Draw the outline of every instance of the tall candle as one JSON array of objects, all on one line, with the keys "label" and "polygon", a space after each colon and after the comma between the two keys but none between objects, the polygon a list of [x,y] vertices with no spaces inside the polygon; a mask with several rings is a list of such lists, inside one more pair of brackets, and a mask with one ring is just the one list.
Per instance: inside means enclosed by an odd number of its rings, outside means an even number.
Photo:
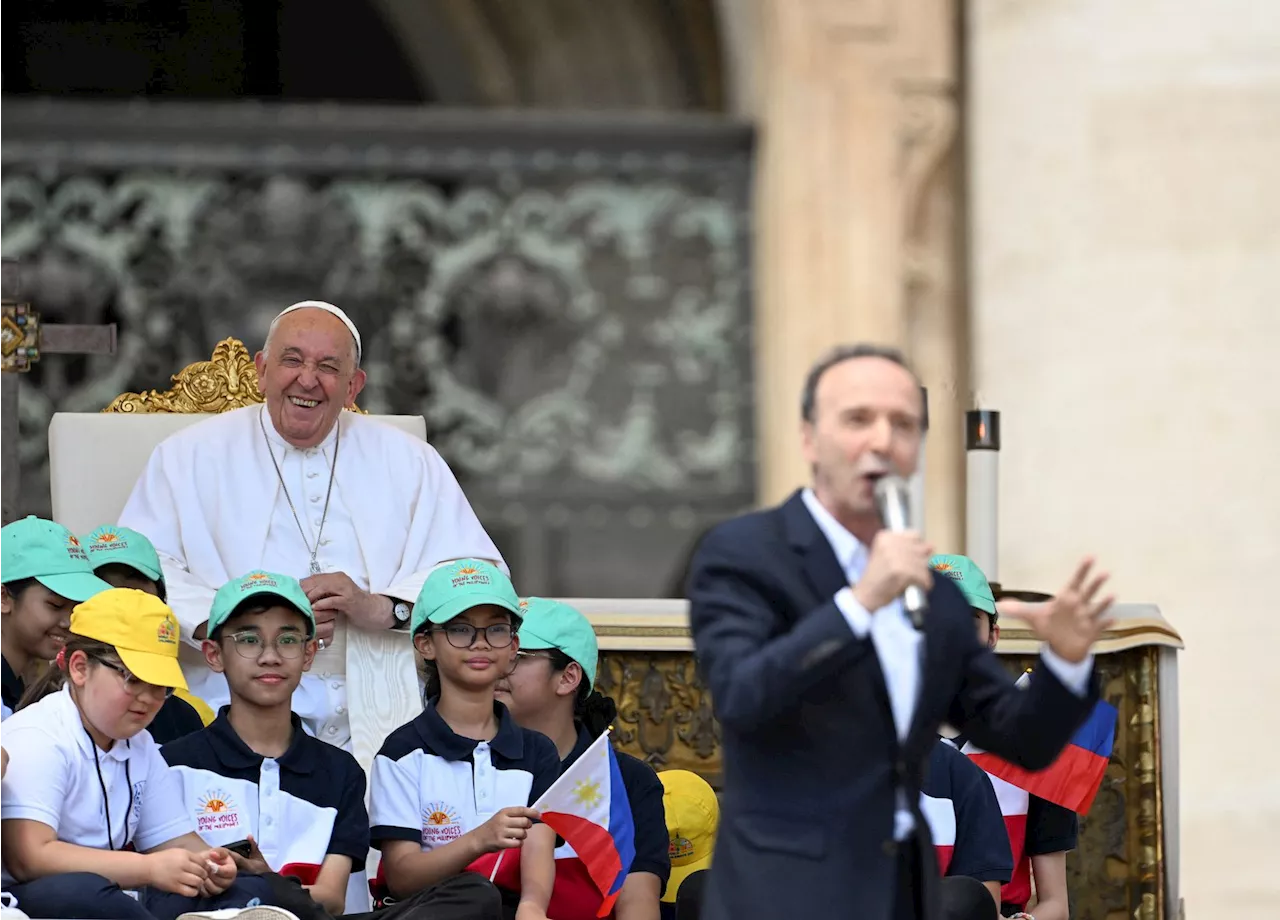
[{"label": "tall candle", "polygon": [[966,450],[967,454],[966,499],[966,553],[985,574],[990,582],[999,583],[998,560],[998,462],[1000,446],[1000,412],[978,409],[966,412]]},{"label": "tall candle", "polygon": [[927,388],[921,386],[922,410],[922,434],[919,447],[919,453],[916,471],[910,480],[910,514],[911,526],[922,534],[925,530],[926,446],[929,420]]}]

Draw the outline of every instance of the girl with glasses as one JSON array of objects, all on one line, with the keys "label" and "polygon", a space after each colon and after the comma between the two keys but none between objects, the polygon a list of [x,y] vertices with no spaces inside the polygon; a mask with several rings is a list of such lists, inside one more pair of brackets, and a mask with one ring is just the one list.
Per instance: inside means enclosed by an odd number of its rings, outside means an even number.
[{"label": "girl with glasses", "polygon": [[[506,574],[488,562],[466,558],[441,565],[428,576],[411,615],[414,645],[426,662],[427,699],[421,716],[390,734],[375,759],[371,779],[372,840],[382,853],[380,881],[392,898],[412,897],[417,892],[451,889],[451,912],[439,911],[430,915],[441,918],[496,918],[513,915],[519,920],[545,920],[554,876],[554,834],[530,806],[551,786],[559,772],[559,758],[551,740],[517,725],[494,697],[495,687],[510,670],[519,645],[520,601]],[[485,872],[467,871],[482,857],[500,852],[520,857],[520,893],[504,900]]]},{"label": "girl with glasses", "polygon": [[270,895],[262,879],[240,878],[228,851],[210,847],[195,834],[172,773],[146,729],[174,687],[186,686],[178,665],[178,623],[171,610],[157,598],[134,589],[108,589],[77,605],[70,615],[67,637],[52,669],[29,692],[36,699],[4,723],[5,744],[16,756],[4,777],[0,824],[4,886],[28,916],[170,920],[190,911],[244,907]]}]

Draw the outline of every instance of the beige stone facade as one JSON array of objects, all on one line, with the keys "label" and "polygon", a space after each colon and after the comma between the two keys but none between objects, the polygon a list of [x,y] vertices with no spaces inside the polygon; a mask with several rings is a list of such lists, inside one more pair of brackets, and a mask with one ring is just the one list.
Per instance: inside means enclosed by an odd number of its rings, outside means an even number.
[{"label": "beige stone facade", "polygon": [[1067,559],[1094,550],[1112,566],[1123,598],[1158,603],[1187,641],[1182,661],[1182,888],[1191,917],[1274,917],[1280,888],[1273,869],[1280,857],[1279,735],[1269,713],[1280,694],[1280,671],[1273,659],[1280,628],[1268,585],[1280,555],[1280,363],[1280,170],[1280,8],[1240,0],[1125,1],[977,2],[971,31],[974,381],[982,400],[1005,411],[1000,560],[1005,583],[1053,588]]},{"label": "beige stone facade", "polygon": [[[1280,360],[1280,7],[1241,0],[979,0],[969,4],[963,55],[955,6],[944,2],[758,2],[733,32],[734,97],[760,124],[757,326],[763,499],[775,500],[806,479],[795,442],[797,389],[809,361],[835,341],[871,339],[904,345],[936,394],[929,450],[928,531],[941,547],[960,548],[964,521],[960,412],[976,402],[1003,411],[1000,572],[1006,586],[1054,590],[1073,559],[1094,551],[1112,568],[1123,600],[1156,602],[1187,639],[1182,664],[1182,888],[1190,917],[1272,917],[1280,890],[1272,869],[1280,860],[1280,785],[1273,701],[1280,697],[1280,670],[1272,660],[1280,629],[1267,587],[1280,555]],[[966,138],[967,176],[955,175],[960,138]],[[962,66],[967,87],[963,120],[955,99]]]}]

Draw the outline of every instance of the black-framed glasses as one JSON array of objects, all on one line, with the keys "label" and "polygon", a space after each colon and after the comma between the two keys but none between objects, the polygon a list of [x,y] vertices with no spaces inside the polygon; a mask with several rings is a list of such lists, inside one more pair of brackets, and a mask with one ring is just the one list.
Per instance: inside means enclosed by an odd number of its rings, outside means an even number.
[{"label": "black-framed glasses", "polygon": [[516,631],[510,623],[496,623],[482,628],[466,623],[450,623],[444,626],[432,627],[432,632],[444,632],[449,645],[463,650],[473,645],[478,634],[483,632],[487,644],[493,648],[505,648],[511,645]]},{"label": "black-framed glasses", "polygon": [[163,695],[167,699],[174,694],[174,687],[161,687],[142,680],[134,675],[126,668],[97,656],[89,656],[97,663],[115,672],[121,676],[124,690],[131,695],[139,696],[148,689],[158,689],[163,691]]},{"label": "black-framed glasses", "polygon": [[230,637],[236,652],[242,657],[251,660],[258,660],[268,646],[273,647],[277,655],[284,659],[292,660],[301,657],[306,645],[306,638],[297,633],[283,633],[277,636],[273,642],[269,643],[258,633],[251,631],[233,633]]}]

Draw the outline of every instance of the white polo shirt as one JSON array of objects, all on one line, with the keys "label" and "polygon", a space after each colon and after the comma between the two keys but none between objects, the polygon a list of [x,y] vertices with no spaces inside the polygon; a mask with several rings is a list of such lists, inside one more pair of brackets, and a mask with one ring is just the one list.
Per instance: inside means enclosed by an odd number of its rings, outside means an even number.
[{"label": "white polo shirt", "polygon": [[[0,820],[33,820],[53,828],[59,841],[99,849],[123,849],[129,844],[144,852],[194,830],[194,825],[182,802],[182,784],[176,773],[167,766],[149,732],[144,730],[126,741],[116,741],[109,751],[97,750],[85,728],[67,687],[14,714],[4,721],[3,744],[11,759],[0,793]],[[6,867],[3,872],[3,885],[15,884]],[[110,810],[110,839],[105,817]]]},{"label": "white polo shirt", "polygon": [[418,843],[425,852],[448,844],[480,825],[504,807],[532,805],[559,776],[560,760],[554,744],[542,734],[517,726],[500,702],[494,705],[500,728],[492,741],[478,741],[455,734],[436,710],[433,700],[428,702],[422,714],[387,737],[372,767],[370,809],[372,846],[380,848],[386,840],[410,840]]},{"label": "white polo shirt", "polygon": [[369,851],[369,822],[365,804],[366,777],[353,755],[312,737],[304,731],[299,716],[293,715],[293,740],[280,758],[266,758],[250,749],[231,726],[225,708],[209,727],[163,746],[162,755],[182,779],[184,806],[195,820],[197,832],[209,845],[224,846],[252,834],[269,866],[277,872],[290,865],[295,873],[304,868],[318,872],[328,854],[351,857],[354,873],[362,870]]}]

